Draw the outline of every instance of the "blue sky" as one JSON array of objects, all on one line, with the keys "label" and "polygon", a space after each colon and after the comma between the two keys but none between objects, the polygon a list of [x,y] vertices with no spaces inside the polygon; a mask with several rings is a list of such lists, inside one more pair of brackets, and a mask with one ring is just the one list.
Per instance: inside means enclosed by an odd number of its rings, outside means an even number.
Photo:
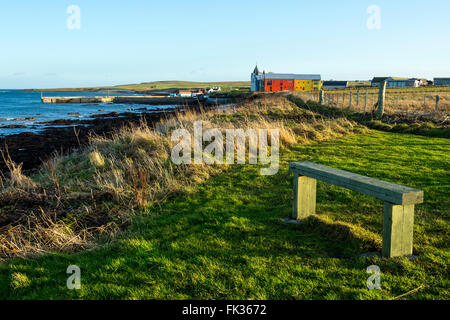
[{"label": "blue sky", "polygon": [[[300,73],[320,73],[324,79],[364,79],[385,75],[432,78],[436,76],[450,76],[450,18],[450,0],[432,0],[428,1],[406,0],[385,1],[377,0],[314,1],[294,0],[261,1],[249,0],[206,1],[150,0],[107,1],[99,0],[22,0],[18,1],[0,0],[0,88],[23,88],[68,87],[122,84],[161,80],[221,81],[228,80],[248,80],[256,62],[265,71]],[[370,5],[377,5],[381,10],[381,30],[369,30],[365,24],[369,16],[366,11]],[[78,5],[81,10],[81,29],[71,31],[65,23],[70,15],[66,12],[69,5]]]}]

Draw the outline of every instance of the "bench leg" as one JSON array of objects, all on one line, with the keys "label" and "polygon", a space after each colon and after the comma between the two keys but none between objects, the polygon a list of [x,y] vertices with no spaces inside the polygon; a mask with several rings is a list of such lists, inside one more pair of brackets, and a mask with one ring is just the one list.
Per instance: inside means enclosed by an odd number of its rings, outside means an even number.
[{"label": "bench leg", "polygon": [[384,204],[383,227],[383,234],[382,255],[385,257],[394,257],[411,255],[413,250],[413,235],[414,213],[414,205],[397,205],[386,202]]},{"label": "bench leg", "polygon": [[316,192],[317,180],[315,179],[304,176],[299,176],[298,174],[294,174],[294,185],[293,189],[294,193],[293,210],[293,219],[300,220],[312,215],[315,214],[316,206]]}]

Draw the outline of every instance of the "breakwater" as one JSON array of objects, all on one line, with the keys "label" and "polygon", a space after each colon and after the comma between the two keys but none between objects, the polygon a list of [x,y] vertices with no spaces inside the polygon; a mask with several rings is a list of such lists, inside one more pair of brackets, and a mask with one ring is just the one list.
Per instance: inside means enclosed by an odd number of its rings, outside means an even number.
[{"label": "breakwater", "polygon": [[202,97],[176,97],[154,96],[78,96],[76,97],[42,97],[41,100],[42,103],[106,103],[129,104],[163,105],[191,105],[207,102],[207,99]]}]

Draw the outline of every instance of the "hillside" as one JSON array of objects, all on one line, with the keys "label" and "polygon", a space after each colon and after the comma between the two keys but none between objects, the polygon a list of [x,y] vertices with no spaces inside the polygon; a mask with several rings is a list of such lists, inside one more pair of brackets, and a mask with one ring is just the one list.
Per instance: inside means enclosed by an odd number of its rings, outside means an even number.
[{"label": "hillside", "polygon": [[138,84],[130,84],[111,86],[94,87],[78,88],[57,88],[39,89],[35,89],[23,90],[26,91],[37,91],[41,92],[52,91],[62,91],[66,92],[75,91],[85,91],[87,92],[111,89],[123,89],[141,91],[155,90],[176,89],[180,89],[220,87],[224,90],[229,90],[235,88],[250,88],[250,81],[210,82],[204,82],[182,81],[155,81],[153,82],[146,82]]}]

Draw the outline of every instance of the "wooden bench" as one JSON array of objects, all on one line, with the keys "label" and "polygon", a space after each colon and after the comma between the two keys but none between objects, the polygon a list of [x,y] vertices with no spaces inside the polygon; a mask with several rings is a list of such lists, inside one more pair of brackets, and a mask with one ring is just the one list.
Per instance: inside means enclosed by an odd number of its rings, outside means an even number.
[{"label": "wooden bench", "polygon": [[316,210],[316,186],[318,180],[342,187],[375,197],[384,201],[383,229],[382,235],[383,239],[382,251],[382,255],[386,257],[392,257],[412,255],[413,244],[414,205],[423,202],[423,191],[349,172],[305,161],[305,162],[291,162],[288,170],[294,173],[294,187],[293,218],[299,220],[303,219],[314,214]]}]

